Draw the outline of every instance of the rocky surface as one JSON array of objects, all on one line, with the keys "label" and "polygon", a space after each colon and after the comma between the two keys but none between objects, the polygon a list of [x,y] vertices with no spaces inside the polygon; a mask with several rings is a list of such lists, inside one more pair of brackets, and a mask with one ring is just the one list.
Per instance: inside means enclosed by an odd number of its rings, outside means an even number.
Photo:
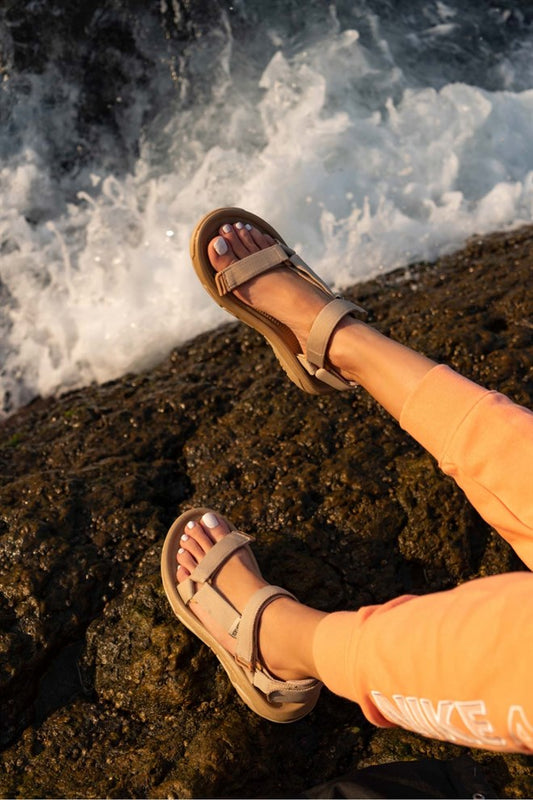
[{"label": "rocky surface", "polygon": [[[288,797],[355,767],[399,759],[455,757],[461,749],[398,730],[372,728],[356,706],[325,691],[314,713],[291,726],[277,726],[256,717],[240,702],[211,653],[174,620],[160,584],[159,561],[164,534],[177,514],[189,506],[212,504],[257,538],[256,552],[267,576],[322,609],[335,610],[384,601],[401,592],[423,593],[450,587],[474,577],[525,567],[479,516],[435,464],[364,392],[317,398],[300,393],[286,378],[262,338],[243,326],[232,323],[185,344],[153,371],[29,405],[0,426],[0,689],[2,705],[0,795],[13,797]],[[348,294],[370,309],[376,327],[529,406],[533,401],[533,341],[531,275],[533,228],[471,241],[465,249],[434,264],[411,267],[354,287]],[[472,751],[503,797],[531,797],[531,758]]]}]

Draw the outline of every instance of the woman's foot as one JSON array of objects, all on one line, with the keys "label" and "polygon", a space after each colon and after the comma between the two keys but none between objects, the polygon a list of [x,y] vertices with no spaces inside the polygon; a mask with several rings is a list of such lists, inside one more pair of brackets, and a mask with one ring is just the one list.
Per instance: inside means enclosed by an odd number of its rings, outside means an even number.
[{"label": "woman's foot", "polygon": [[[331,301],[331,297],[309,282],[304,280],[289,268],[280,267],[264,273],[246,282],[234,291],[235,296],[248,305],[275,318],[289,328],[295,335],[305,356],[307,340],[312,324],[323,307]],[[234,224],[226,223],[219,230],[219,235],[211,240],[208,247],[208,257],[213,268],[218,272],[237,261],[276,243],[273,237],[248,224],[236,220]],[[338,325],[331,339],[327,359],[343,377],[349,380],[358,380],[353,366],[353,348],[344,334],[336,335],[341,331],[364,324],[352,317],[345,317]]]},{"label": "woman's foot", "polygon": [[[261,617],[259,633],[259,645],[262,663],[273,676],[282,680],[296,680],[309,677],[302,668],[290,663],[283,641],[284,636],[278,636],[283,626],[280,622],[287,615],[292,616],[296,608],[299,613],[304,607],[290,598],[280,597],[267,606]],[[213,546],[227,535],[229,530],[224,520],[210,512],[204,515],[200,520],[187,522],[186,531],[181,537],[177,560],[178,564],[177,577],[178,584],[188,579],[191,573]],[[248,553],[242,549],[232,555],[219,571],[213,581],[214,586],[240,614],[252,595],[267,584],[257,571],[255,566]],[[207,630],[233,655],[235,654],[235,639],[213,620],[209,613],[192,600],[189,607],[200,620]]]},{"label": "woman's foot", "polygon": [[[331,368],[349,383],[361,385],[387,410],[398,420],[405,403],[428,372],[435,366],[435,362],[396,342],[349,314],[343,317],[333,330],[326,351],[326,369]],[[233,292],[240,301],[277,320],[292,331],[305,356],[309,332],[317,315],[331,298],[308,281],[304,280],[289,268],[281,267],[264,272],[243,284]],[[210,265],[218,273],[234,262],[273,244],[274,240],[257,228],[236,219],[233,223],[223,223],[218,232],[208,243],[207,254]]]}]

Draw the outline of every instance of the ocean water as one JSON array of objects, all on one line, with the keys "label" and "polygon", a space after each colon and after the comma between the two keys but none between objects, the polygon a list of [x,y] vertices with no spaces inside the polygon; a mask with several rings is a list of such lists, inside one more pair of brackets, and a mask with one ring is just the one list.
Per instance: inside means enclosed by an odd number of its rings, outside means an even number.
[{"label": "ocean water", "polygon": [[[153,66],[138,82],[134,75],[113,101],[114,126],[105,128],[88,120],[86,130],[79,129],[80,85],[52,61],[42,73],[0,71],[0,201],[0,414],[6,415],[38,395],[46,396],[150,367],[184,341],[229,319],[202,291],[190,266],[187,240],[198,218],[213,207],[236,204],[266,217],[332,285],[341,288],[378,273],[457,249],[468,237],[533,221],[533,11],[528,4],[448,1],[314,3],[287,11],[288,3],[235,0],[203,34],[191,42],[168,41],[152,17],[131,32]],[[9,27],[0,28],[0,50],[9,51]]]}]

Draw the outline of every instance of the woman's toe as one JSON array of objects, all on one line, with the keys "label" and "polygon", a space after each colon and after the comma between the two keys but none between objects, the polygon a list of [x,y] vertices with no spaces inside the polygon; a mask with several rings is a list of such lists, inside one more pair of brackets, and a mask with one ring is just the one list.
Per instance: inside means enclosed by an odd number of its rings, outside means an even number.
[{"label": "woman's toe", "polygon": [[249,249],[246,242],[240,235],[241,231],[247,230],[243,227],[237,230],[236,224],[225,223],[220,229],[219,233],[224,239],[235,255],[239,259],[245,258],[248,255],[258,249],[250,238],[250,243],[252,246],[252,250]]},{"label": "woman's toe", "polygon": [[[180,539],[180,549],[185,550],[199,563],[205,555],[207,551],[200,543],[195,536],[184,532]],[[206,549],[211,549],[212,541],[209,547]]]},{"label": "woman's toe", "polygon": [[224,520],[219,517],[215,512],[208,512],[203,515],[200,521],[203,527],[214,540],[216,542],[225,536],[230,531]]},{"label": "woman's toe", "polygon": [[209,243],[207,252],[210,262],[218,272],[228,266],[239,258],[235,253],[225,237],[221,236],[218,236]]},{"label": "woman's toe", "polygon": [[177,559],[178,565],[177,574],[178,582],[185,580],[194,570],[197,566],[198,562],[190,552],[184,548],[180,547],[177,554]]},{"label": "woman's toe", "polygon": [[238,222],[233,226],[235,233],[246,249],[248,254],[256,252],[261,249],[252,235],[252,225]]},{"label": "woman's toe", "polygon": [[208,256],[211,264],[216,271],[224,269],[232,263],[260,250],[268,247],[275,243],[274,239],[248,223],[238,221],[232,224],[226,223],[220,228],[218,236],[211,240],[208,246]]},{"label": "woman's toe", "polygon": [[264,249],[273,245],[277,243],[270,235],[263,233],[258,229],[252,226],[251,225],[248,231],[250,237],[254,242],[256,246],[260,249]]},{"label": "woman's toe", "polygon": [[192,540],[198,544],[203,552],[201,558],[214,544],[214,540],[206,529],[202,525],[199,520],[192,520],[188,522],[182,535],[182,540],[185,536],[185,542],[189,539]]},{"label": "woman's toe", "polygon": [[212,547],[229,532],[229,528],[223,519],[219,517],[213,512],[208,512],[199,520],[189,520],[180,538],[179,547],[176,558],[177,562],[177,579],[178,583],[188,578]]}]

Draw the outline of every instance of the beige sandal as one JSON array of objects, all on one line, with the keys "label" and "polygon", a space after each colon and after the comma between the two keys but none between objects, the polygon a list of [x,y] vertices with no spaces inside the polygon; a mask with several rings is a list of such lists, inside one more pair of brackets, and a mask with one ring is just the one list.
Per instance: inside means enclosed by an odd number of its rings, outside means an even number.
[{"label": "beige sandal", "polygon": [[[232,524],[217,512],[230,528],[230,533],[216,544],[202,560],[188,579],[180,584],[176,583],[177,553],[180,546],[180,538],[189,520],[198,520],[212,509],[196,508],[183,513],[171,526],[164,543],[161,565],[163,585],[171,606],[178,619],[213,651],[226,671],[235,689],[249,708],[270,721],[284,723],[295,721],[307,715],[316,705],[322,684],[314,679],[282,681],[273,677],[260,662],[258,635],[261,614],[270,602],[280,596],[295,597],[280,587],[266,586],[252,595],[241,616],[229,602],[218,593],[211,581],[223,564],[239,548],[246,547],[260,575],[259,567],[248,545],[252,538],[236,530]],[[236,639],[236,653],[233,657],[206,629],[200,620],[188,607],[193,598]]]},{"label": "beige sandal", "polygon": [[[362,307],[334,295],[329,288],[299,257],[283,240],[277,231],[259,217],[242,209],[229,207],[215,210],[206,215],[197,225],[191,238],[191,256],[194,268],[206,290],[217,303],[240,320],[261,333],[272,347],[281,365],[291,380],[303,390],[313,394],[329,393],[334,390],[352,390],[357,384],[348,381],[326,364],[326,353],[331,336],[340,320],[347,315],[357,313],[367,315]],[[289,328],[272,317],[245,304],[232,294],[234,289],[257,275],[282,265],[290,267],[300,276],[322,290],[331,300],[316,317],[308,338],[306,356],[302,353],[298,340]],[[276,240],[276,244],[235,262],[220,272],[215,271],[208,258],[207,249],[209,243],[218,233],[222,224],[238,222],[251,224],[262,232],[270,235]]]}]

